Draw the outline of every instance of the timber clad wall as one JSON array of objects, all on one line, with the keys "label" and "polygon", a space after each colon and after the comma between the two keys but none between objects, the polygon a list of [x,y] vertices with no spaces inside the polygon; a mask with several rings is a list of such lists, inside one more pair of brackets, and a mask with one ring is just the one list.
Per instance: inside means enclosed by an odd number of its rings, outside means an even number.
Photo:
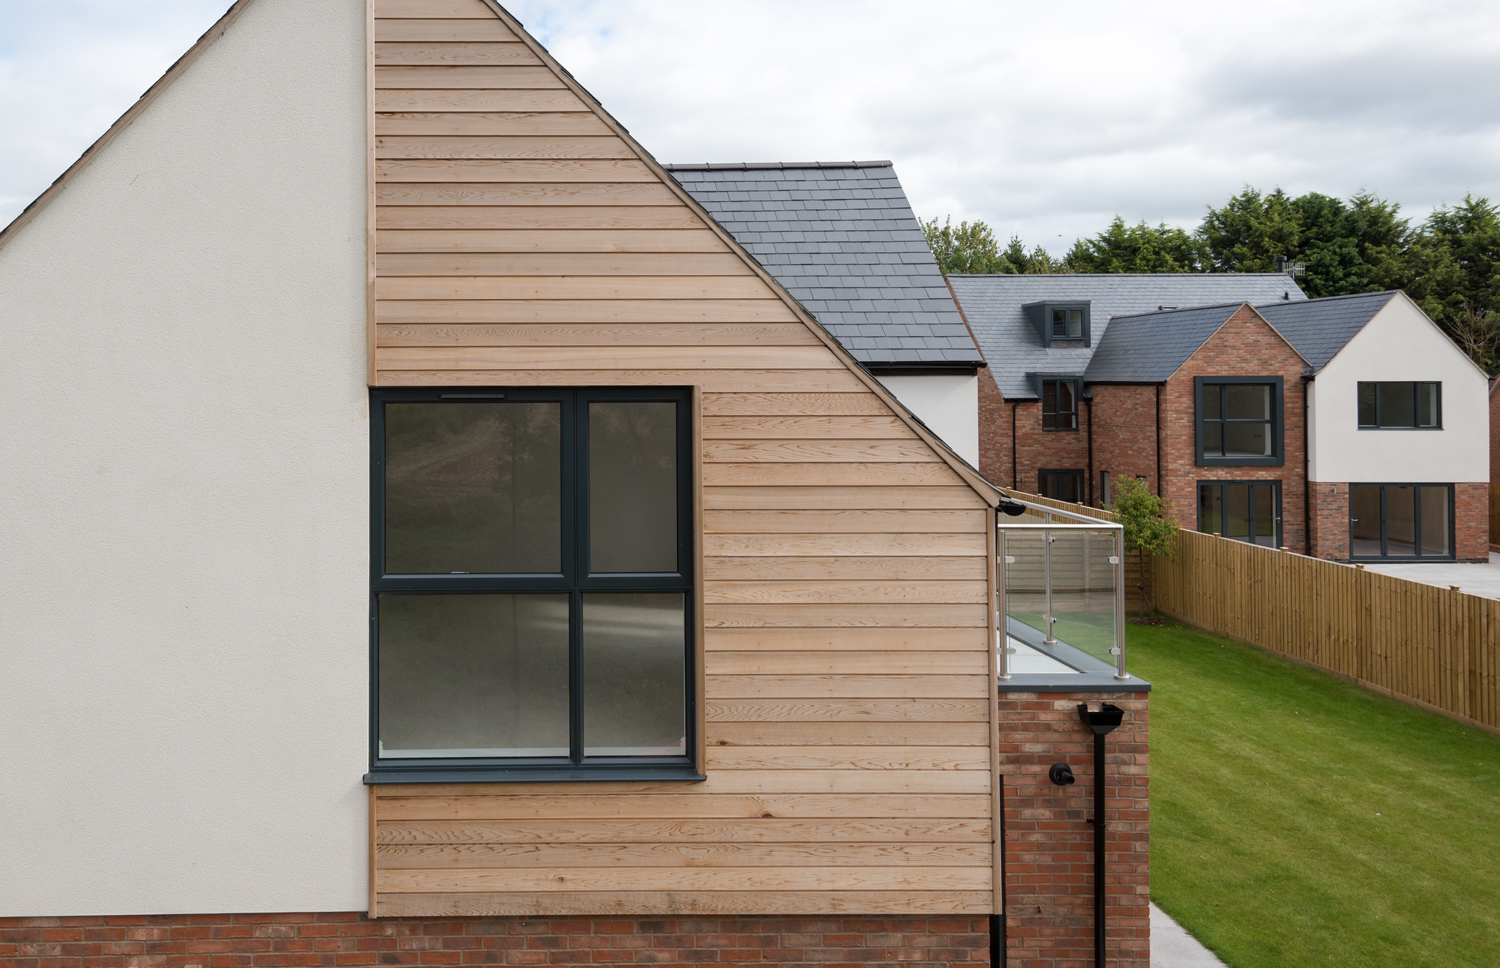
[{"label": "timber clad wall", "polygon": [[381,386],[482,385],[686,385],[701,388],[702,719],[707,782],[382,786],[372,798],[372,911],[380,915],[990,914],[994,903],[992,760],[994,729],[989,566],[992,516],[983,499],[641,154],[604,115],[481,0],[377,0],[374,53],[376,248],[372,383]]}]

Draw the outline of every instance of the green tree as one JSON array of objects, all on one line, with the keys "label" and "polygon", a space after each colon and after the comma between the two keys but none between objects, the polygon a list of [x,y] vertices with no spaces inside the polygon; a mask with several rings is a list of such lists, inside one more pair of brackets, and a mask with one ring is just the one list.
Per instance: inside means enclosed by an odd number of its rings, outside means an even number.
[{"label": "green tree", "polygon": [[1198,238],[1177,227],[1169,227],[1164,222],[1153,228],[1143,221],[1135,226],[1127,226],[1118,213],[1107,230],[1092,238],[1079,240],[1065,257],[1073,271],[1097,273],[1172,273],[1201,271],[1202,245]]},{"label": "green tree", "polygon": [[1196,232],[1205,247],[1205,270],[1221,272],[1273,272],[1276,268],[1276,259],[1299,251],[1301,232],[1299,216],[1289,197],[1279,188],[1265,196],[1248,184],[1241,193],[1229,199],[1221,209],[1210,208]]},{"label": "green tree", "polygon": [[1403,285],[1431,317],[1449,326],[1467,312],[1483,318],[1487,313],[1500,311],[1500,211],[1487,199],[1466,195],[1462,204],[1452,208],[1440,207],[1430,215],[1412,246],[1408,276]]},{"label": "green tree", "polygon": [[940,226],[936,218],[918,222],[943,274],[1004,274],[1049,273],[1069,271],[1066,261],[1055,260],[1039,246],[1028,253],[1020,239],[1013,235],[1005,249],[1001,250],[991,228],[983,221],[962,221],[954,228],[949,215]]},{"label": "green tree", "polygon": [[1144,577],[1148,554],[1153,560],[1159,556],[1175,557],[1175,537],[1179,529],[1171,505],[1162,498],[1150,492],[1145,482],[1137,478],[1122,475],[1116,478],[1115,502],[1110,506],[1113,521],[1124,526],[1124,550],[1137,552],[1140,566],[1140,616],[1144,618],[1146,610]]},{"label": "green tree", "polygon": [[920,223],[925,238],[937,261],[940,270],[943,274],[966,273],[989,274],[1011,271],[1003,267],[1004,261],[992,230],[984,221],[961,221],[959,226],[953,227],[949,216],[940,227],[936,218]]}]

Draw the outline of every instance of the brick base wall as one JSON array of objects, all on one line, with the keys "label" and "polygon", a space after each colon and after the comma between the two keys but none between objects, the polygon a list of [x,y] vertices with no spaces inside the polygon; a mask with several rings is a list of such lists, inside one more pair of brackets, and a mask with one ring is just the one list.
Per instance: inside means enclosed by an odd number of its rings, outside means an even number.
[{"label": "brick base wall", "polygon": [[1488,562],[1489,544],[1489,490],[1487,482],[1455,483],[1455,551],[1459,561]]},{"label": "brick base wall", "polygon": [[[1010,968],[1073,968],[1093,964],[1093,825],[1093,734],[1080,721],[1076,705],[1110,702],[1126,710],[1123,724],[1106,738],[1106,959],[1111,968],[1149,968],[1149,816],[1148,693],[1009,693],[1000,694],[1000,717],[1006,725],[1000,744],[1001,771],[1005,776],[1007,941]],[[1054,762],[1067,762],[1078,780],[1071,786],[1054,786],[1047,775]]]},{"label": "brick base wall", "polygon": [[480,918],[370,920],[360,913],[0,918],[0,963],[7,968],[276,968],[405,965],[544,965],[577,964],[724,965],[807,964],[848,966],[900,965],[904,968],[954,968],[989,964],[989,918],[813,918],[749,917],[708,919]]},{"label": "brick base wall", "polygon": [[1313,482],[1308,487],[1310,502],[1309,506],[1312,531],[1310,554],[1315,557],[1333,560],[1349,560],[1349,485],[1345,483]]},{"label": "brick base wall", "polygon": [[[1312,528],[1312,556],[1342,561],[1350,561],[1349,538],[1349,483],[1313,482],[1309,488]],[[1488,561],[1489,543],[1489,491],[1487,483],[1458,483],[1454,485],[1454,511],[1455,557],[1460,561],[1484,563]]]}]

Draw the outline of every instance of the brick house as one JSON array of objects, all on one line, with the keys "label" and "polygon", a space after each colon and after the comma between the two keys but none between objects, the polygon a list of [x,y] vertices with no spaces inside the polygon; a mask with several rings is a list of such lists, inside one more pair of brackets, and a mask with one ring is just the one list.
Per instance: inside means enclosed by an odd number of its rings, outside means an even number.
[{"label": "brick house", "polygon": [[[1300,301],[1306,297],[1286,274],[1134,274],[948,275],[948,284],[990,367],[979,374],[980,470],[995,483],[1096,506],[1101,503],[1100,481],[1091,459],[1096,411],[1087,387],[1078,382],[1114,317],[1175,308],[1248,301],[1255,305],[1276,300]],[[1120,427],[1120,415],[1098,414],[1098,419]],[[1155,468],[1141,470],[1155,488]]]},{"label": "brick house", "polygon": [[[0,815],[0,964],[23,968],[277,968],[304,965],[899,963],[1073,965],[1102,928],[1112,964],[1149,965],[1148,684],[1080,651],[999,681],[998,491],[870,371],[900,355],[858,357],[726,228],[498,4],[481,0],[241,0],[0,237],[5,542],[0,542],[6,784]],[[1099,773],[1077,707],[1107,701],[1124,716]],[[1069,761],[1080,782],[1054,786],[1047,766]],[[1083,853],[1104,846],[1109,876]]]}]

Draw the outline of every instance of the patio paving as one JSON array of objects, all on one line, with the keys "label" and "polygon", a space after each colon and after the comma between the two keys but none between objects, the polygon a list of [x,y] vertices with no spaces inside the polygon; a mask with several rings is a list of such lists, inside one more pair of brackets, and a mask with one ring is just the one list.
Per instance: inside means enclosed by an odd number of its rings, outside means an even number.
[{"label": "patio paving", "polygon": [[1417,582],[1444,587],[1458,585],[1464,592],[1490,598],[1500,598],[1500,553],[1491,551],[1488,564],[1436,563],[1414,563],[1366,564],[1366,570],[1394,576]]},{"label": "patio paving", "polygon": [[1226,964],[1189,934],[1168,915],[1152,902],[1150,909],[1151,950],[1150,963],[1151,968],[1227,968]]}]

